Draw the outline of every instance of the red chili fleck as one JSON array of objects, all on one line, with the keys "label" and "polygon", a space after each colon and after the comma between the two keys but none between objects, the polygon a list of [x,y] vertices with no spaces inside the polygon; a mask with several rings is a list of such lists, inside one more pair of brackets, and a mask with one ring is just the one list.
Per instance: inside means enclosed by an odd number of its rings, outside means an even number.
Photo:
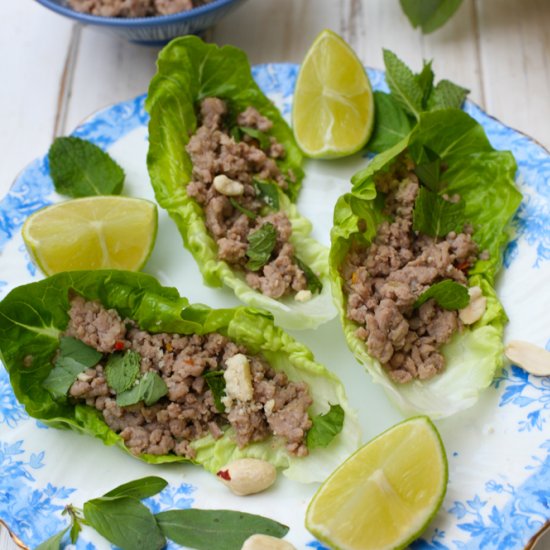
[{"label": "red chili fleck", "polygon": [[231,481],[231,477],[228,470],[219,470],[216,475],[227,481]]},{"label": "red chili fleck", "polygon": [[470,267],[470,265],[468,261],[463,261],[456,266],[457,269],[467,274],[468,271]]},{"label": "red chili fleck", "polygon": [[114,345],[114,349],[118,351],[123,350],[125,347],[125,345],[123,341],[117,340]]},{"label": "red chili fleck", "polygon": [[183,361],[186,365],[190,365],[192,366],[194,365],[194,361],[190,359],[186,359]]}]

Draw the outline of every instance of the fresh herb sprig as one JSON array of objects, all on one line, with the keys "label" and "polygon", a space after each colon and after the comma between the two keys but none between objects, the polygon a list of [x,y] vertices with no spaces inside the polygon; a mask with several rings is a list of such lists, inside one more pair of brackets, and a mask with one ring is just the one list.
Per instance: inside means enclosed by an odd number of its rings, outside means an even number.
[{"label": "fresh herb sprig", "polygon": [[433,298],[438,304],[441,307],[448,310],[456,310],[465,308],[469,303],[470,299],[468,291],[466,287],[456,282],[449,279],[444,280],[432,285],[418,297],[414,305],[415,308],[419,307],[427,301]]},{"label": "fresh herb sprig", "polygon": [[451,108],[460,108],[464,101],[469,91],[447,80],[441,80],[434,86],[434,75],[430,61],[424,61],[422,70],[416,74],[401,60],[392,52],[384,49],[383,54],[386,71],[386,80],[391,93],[379,92],[374,92],[374,97],[376,116],[373,134],[367,146],[369,150],[379,153],[390,148],[409,134],[423,112]]},{"label": "fresh herb sprig", "polygon": [[122,191],[125,175],[123,170],[109,155],[96,145],[86,140],[75,137],[60,137],[55,140],[51,146],[48,153],[50,172],[56,191],[61,194],[74,198],[98,195],[117,195]]},{"label": "fresh herb sprig", "polygon": [[86,501],[81,509],[69,504],[61,514],[70,516],[70,523],[65,528],[39,545],[35,550],[61,550],[63,540],[69,531],[72,544],[76,543],[83,525],[93,528],[110,542],[124,550],[159,550],[164,547],[169,539],[178,544],[199,550],[240,550],[245,540],[254,534],[259,533],[281,538],[285,536],[289,530],[287,526],[261,516],[229,510],[202,510],[198,509],[172,510],[154,514],[140,500],[156,495],[168,485],[164,479],[153,475],[123,484],[97,498]]},{"label": "fresh herb sprig", "polygon": [[317,447],[326,447],[343,428],[345,413],[343,409],[340,405],[331,405],[328,412],[316,416],[312,418],[312,425],[307,434],[307,446],[310,450]]},{"label": "fresh herb sprig", "polygon": [[427,34],[432,32],[444,25],[458,9],[462,5],[462,0],[400,0],[401,7],[414,28],[420,27],[423,33]]},{"label": "fresh herb sprig", "polygon": [[246,254],[249,258],[246,267],[252,271],[257,271],[267,263],[275,247],[277,239],[277,230],[273,224],[266,222],[259,229],[249,234],[248,239],[249,242]]}]

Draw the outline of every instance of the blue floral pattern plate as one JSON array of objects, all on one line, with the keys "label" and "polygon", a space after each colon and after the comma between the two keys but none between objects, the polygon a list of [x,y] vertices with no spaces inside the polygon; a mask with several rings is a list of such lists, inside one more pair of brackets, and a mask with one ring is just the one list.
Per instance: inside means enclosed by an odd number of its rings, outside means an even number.
[{"label": "blue floral pattern plate", "polygon": [[[123,482],[154,473],[168,479],[170,487],[146,502],[155,512],[176,507],[228,508],[267,515],[291,526],[287,537],[298,549],[323,548],[303,527],[305,508],[317,486],[303,485],[281,478],[267,493],[245,498],[232,495],[214,477],[191,465],[150,466],[87,436],[48,428],[28,416],[13,394],[6,371],[0,365],[0,516],[25,543],[33,547],[64,527],[67,519],[60,513],[69,502],[78,506]],[[445,444],[449,462],[449,486],[442,508],[423,537],[412,545],[413,549],[521,549],[550,518],[550,379],[533,377],[513,365],[506,368],[473,408],[437,423]],[[508,247],[497,289],[510,318],[504,338],[526,340],[550,348],[550,154],[530,139],[498,122],[469,102],[464,109],[483,125],[494,147],[512,150],[519,164],[518,183],[525,198],[514,219],[515,235]],[[25,250],[19,230],[28,214],[61,198],[54,193],[46,156],[29,164],[0,204],[0,299],[15,286],[41,278]],[[125,195],[153,198],[146,171],[147,129],[144,95],[97,113],[73,132],[107,149],[126,171]],[[315,330],[295,334],[315,351],[316,357],[343,378],[352,405],[358,410],[366,441],[402,418],[349,353],[337,319]],[[191,255],[183,249],[178,231],[165,213],[160,211],[157,244],[145,269],[165,284],[175,286],[191,300],[222,308],[237,303],[229,291],[205,287]],[[315,222],[314,236],[328,245],[334,201],[349,188],[349,177],[367,161],[359,155],[336,161],[310,161],[306,166],[307,176],[299,203],[300,210]],[[288,117],[298,66],[290,64],[269,64],[253,68],[259,85]],[[109,548],[107,542],[86,528],[78,540],[77,549]],[[368,70],[374,89],[385,89],[383,72]]]}]

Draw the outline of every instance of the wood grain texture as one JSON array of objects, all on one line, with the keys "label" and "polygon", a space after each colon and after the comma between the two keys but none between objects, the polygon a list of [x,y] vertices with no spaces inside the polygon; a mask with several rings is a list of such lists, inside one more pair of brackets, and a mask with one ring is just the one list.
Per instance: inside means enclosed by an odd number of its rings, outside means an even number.
[{"label": "wood grain texture", "polygon": [[72,24],[31,1],[3,1],[2,6],[2,17],[0,21],[0,71],[2,84],[0,88],[0,105],[2,122],[0,136],[0,148],[2,159],[0,166],[0,196],[4,195],[19,172],[32,160],[46,151],[50,145],[54,129],[61,81],[71,38]]}]

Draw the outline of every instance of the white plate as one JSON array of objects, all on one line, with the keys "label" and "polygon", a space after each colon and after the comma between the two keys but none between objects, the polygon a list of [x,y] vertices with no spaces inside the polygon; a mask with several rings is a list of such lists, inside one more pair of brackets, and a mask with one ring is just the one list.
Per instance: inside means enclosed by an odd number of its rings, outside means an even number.
[{"label": "white plate", "polygon": [[[154,473],[167,479],[171,485],[162,493],[146,502],[156,511],[177,507],[228,508],[266,515],[291,526],[287,537],[298,549],[323,548],[303,527],[304,509],[317,486],[298,484],[282,478],[265,494],[245,498],[233,496],[214,477],[191,465],[150,466],[96,440],[73,432],[49,429],[28,416],[14,398],[6,371],[0,367],[0,516],[24,542],[33,547],[61,529],[67,521],[60,513],[69,502],[78,506],[123,482]],[[517,366],[506,369],[472,409],[437,423],[445,444],[449,461],[449,487],[442,508],[423,538],[412,545],[413,549],[521,549],[550,517],[550,441],[548,431],[550,412],[550,379],[527,376]],[[497,289],[511,320],[506,330],[506,339],[524,339],[550,348],[550,155],[533,141],[495,121],[471,103],[465,109],[483,125],[494,147],[513,150],[520,167],[518,181],[525,198],[514,221],[518,234],[508,248]],[[17,285],[42,278],[27,256],[20,234],[21,224],[30,213],[56,200],[45,157],[29,165],[0,204],[0,298]],[[146,171],[147,123],[143,96],[96,113],[73,133],[105,147],[127,173],[124,195],[154,199]],[[403,418],[348,351],[337,319],[317,329],[293,334],[313,349],[317,359],[337,373],[344,382],[351,403],[359,412],[365,441]],[[192,301],[219,307],[238,305],[230,291],[205,287],[192,257],[185,249],[173,222],[161,211],[157,243],[146,269],[164,284],[176,287]],[[338,161],[313,161],[306,164],[307,177],[299,200],[300,211],[314,222],[314,236],[328,246],[333,206],[337,197],[349,189],[349,177],[367,161],[358,156]],[[289,116],[297,65],[272,64],[254,67],[254,75],[263,90]],[[109,548],[108,544],[91,530],[84,529],[76,548]],[[375,89],[385,89],[382,72],[368,71]]]}]

